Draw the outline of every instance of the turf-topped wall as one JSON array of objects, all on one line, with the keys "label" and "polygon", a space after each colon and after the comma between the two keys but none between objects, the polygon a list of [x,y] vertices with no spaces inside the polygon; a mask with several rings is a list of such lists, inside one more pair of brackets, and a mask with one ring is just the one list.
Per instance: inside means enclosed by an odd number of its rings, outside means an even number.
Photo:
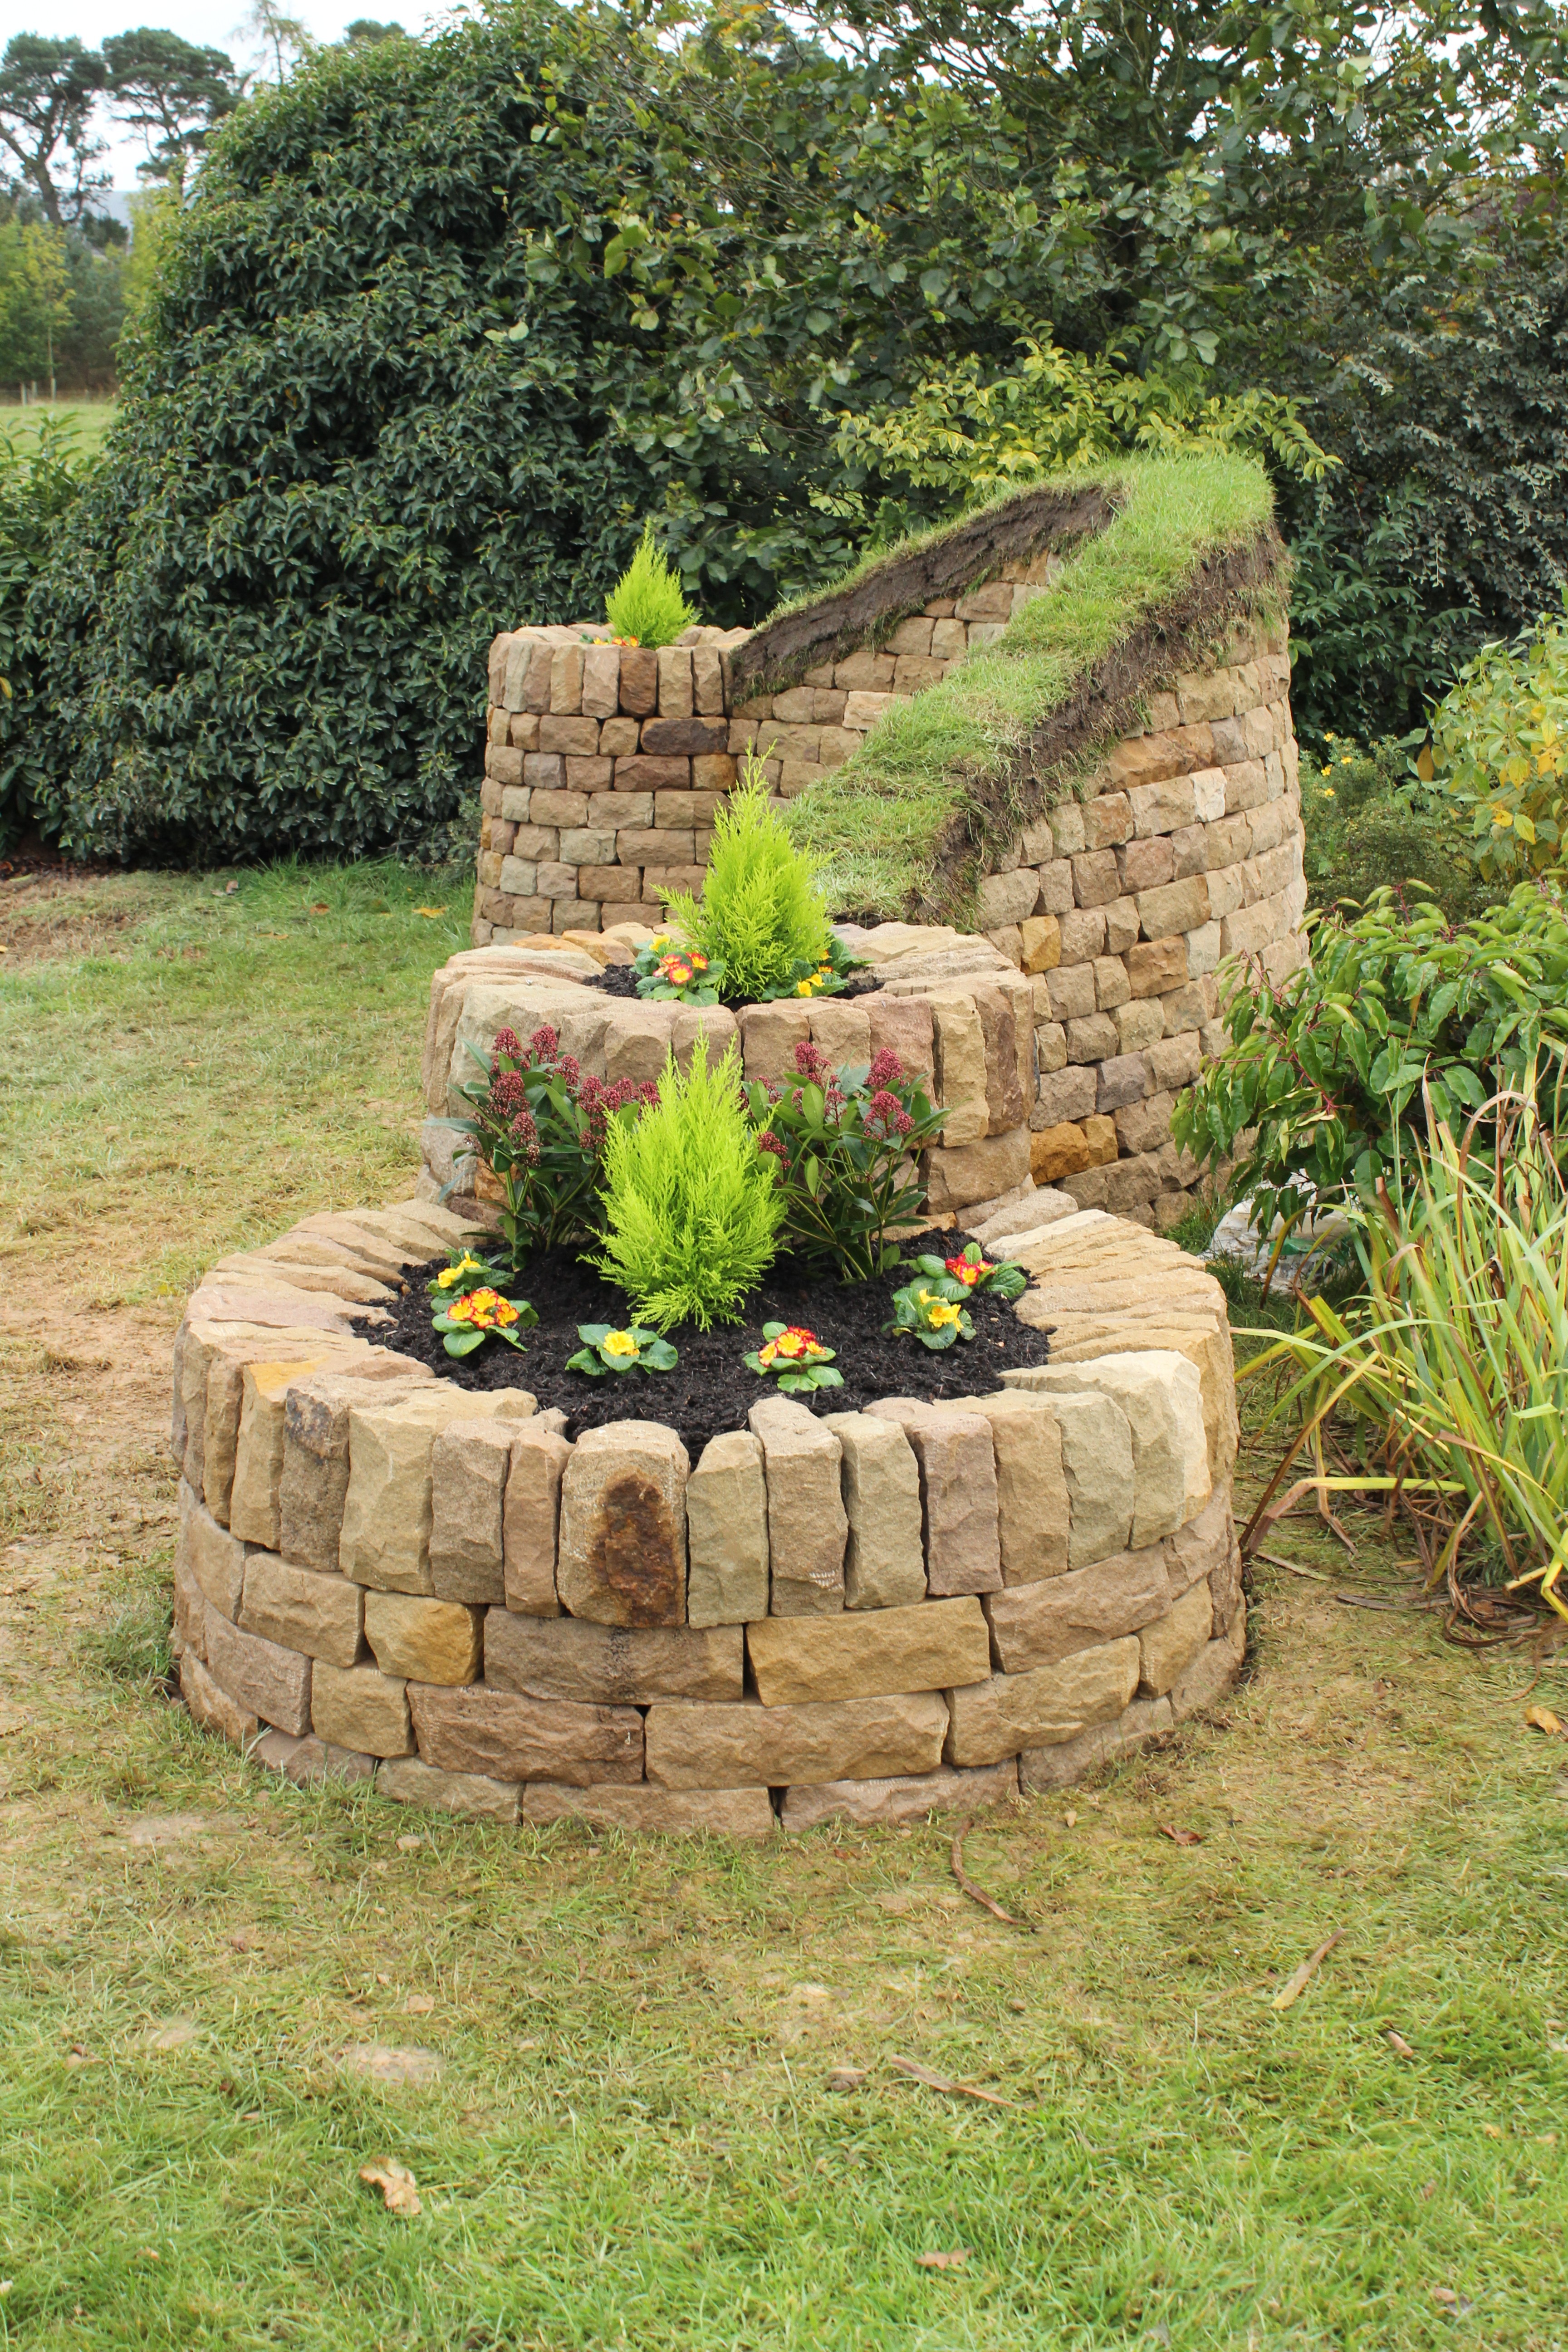
[{"label": "turf-topped wall", "polygon": [[1229,955],[1257,955],[1277,981],[1300,961],[1305,886],[1285,613],[1286,567],[1264,476],[1244,460],[1208,457],[1131,463],[1023,493],[897,551],[753,633],[700,630],[661,653],[593,644],[587,627],[526,628],[498,636],[493,650],[475,945],[658,921],[662,890],[699,887],[714,812],[746,750],[756,751],[798,837],[821,861],[835,911],[862,928],[900,919],[976,929],[1032,984],[1031,1172],[1091,1203],[1167,1226],[1183,1215],[1194,1174],[1168,1140],[1172,1102],[1218,1043],[1219,967]]}]

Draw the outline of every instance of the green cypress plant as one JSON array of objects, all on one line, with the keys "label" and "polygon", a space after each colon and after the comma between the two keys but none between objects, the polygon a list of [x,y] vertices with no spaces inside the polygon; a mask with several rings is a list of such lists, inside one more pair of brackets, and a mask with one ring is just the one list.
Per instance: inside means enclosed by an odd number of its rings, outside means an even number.
[{"label": "green cypress plant", "polygon": [[738,1049],[732,1042],[716,1066],[710,1066],[704,1039],[683,1075],[671,1054],[658,1082],[658,1099],[636,1123],[615,1121],[607,1135],[605,1192],[605,1237],[603,1254],[593,1261],[605,1276],[626,1292],[639,1320],[661,1331],[688,1320],[707,1330],[714,1321],[740,1321],[744,1301],[771,1265],[786,1202],[743,1105]]},{"label": "green cypress plant", "polygon": [[716,816],[702,899],[679,893],[666,896],[667,912],[694,947],[724,970],[724,997],[733,1003],[767,1000],[789,993],[816,994],[822,985],[815,976],[832,962],[834,943],[813,862],[795,845],[769,800],[760,764],[749,757],[740,782]]},{"label": "green cypress plant", "polygon": [[684,598],[677,574],[656,549],[649,522],[629,565],[605,598],[606,623],[615,637],[635,641],[639,646],[654,648],[672,645],[697,618],[695,608]]}]

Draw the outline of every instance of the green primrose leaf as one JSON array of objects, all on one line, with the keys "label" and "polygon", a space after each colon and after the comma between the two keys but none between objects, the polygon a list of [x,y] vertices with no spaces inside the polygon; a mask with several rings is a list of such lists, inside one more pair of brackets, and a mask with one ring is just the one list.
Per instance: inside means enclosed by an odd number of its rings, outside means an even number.
[{"label": "green primrose leaf", "polygon": [[567,1360],[564,1367],[566,1370],[583,1373],[595,1378],[603,1376],[609,1369],[603,1360],[592,1349],[583,1349]]}]

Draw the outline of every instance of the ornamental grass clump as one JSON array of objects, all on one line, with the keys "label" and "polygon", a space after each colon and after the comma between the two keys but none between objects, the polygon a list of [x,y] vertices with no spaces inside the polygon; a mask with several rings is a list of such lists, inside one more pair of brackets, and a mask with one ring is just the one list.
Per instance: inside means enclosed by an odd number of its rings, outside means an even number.
[{"label": "ornamental grass clump", "polygon": [[716,1066],[710,1066],[704,1039],[683,1075],[670,1055],[657,1087],[656,1100],[635,1124],[616,1121],[607,1135],[604,1194],[605,1244],[593,1262],[603,1275],[626,1293],[640,1321],[661,1332],[688,1320],[705,1331],[716,1321],[739,1321],[746,1298],[772,1264],[785,1208],[768,1158],[762,1152],[741,1095],[739,1054],[733,1042]]},{"label": "ornamental grass clump", "polygon": [[792,842],[769,797],[761,765],[749,756],[740,782],[717,814],[701,901],[685,894],[667,894],[666,910],[686,942],[723,972],[722,1001],[732,1003],[834,992],[851,969],[842,945],[832,932],[813,865]]},{"label": "ornamental grass clump", "polygon": [[1245,1542],[1256,1542],[1301,1493],[1342,1490],[1381,1495],[1405,1514],[1432,1586],[1447,1582],[1456,1614],[1495,1633],[1510,1630],[1497,1600],[1479,1608],[1467,1579],[1537,1591],[1568,1618],[1568,1189],[1530,1083],[1489,1103],[1460,1136],[1429,1112],[1431,1144],[1416,1146],[1404,1188],[1381,1187],[1375,1208],[1357,1222],[1365,1294],[1342,1314],[1320,1297],[1307,1302],[1309,1325],[1251,1362],[1248,1376],[1284,1361],[1300,1375],[1275,1409],[1276,1417],[1299,1417],[1300,1428],[1256,1511]]},{"label": "ornamental grass clump", "polygon": [[672,645],[696,620],[696,612],[683,595],[678,576],[654,546],[651,523],[645,527],[644,534],[627,569],[605,598],[606,624],[616,639],[654,649]]}]

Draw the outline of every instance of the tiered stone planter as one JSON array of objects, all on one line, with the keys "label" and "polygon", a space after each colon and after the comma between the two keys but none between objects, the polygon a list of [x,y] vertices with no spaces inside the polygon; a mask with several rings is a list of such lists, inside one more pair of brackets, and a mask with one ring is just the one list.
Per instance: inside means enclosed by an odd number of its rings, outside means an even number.
[{"label": "tiered stone planter", "polygon": [[[809,1033],[844,1062],[883,1042],[928,1070],[952,1116],[926,1170],[936,1195],[1032,1276],[1016,1312],[1054,1332],[1050,1365],[1004,1376],[1000,1391],[932,1407],[890,1395],[863,1412],[814,1414],[773,1394],[691,1462],[675,1432],[653,1419],[611,1423],[572,1442],[524,1389],[468,1392],[352,1328],[390,1305],[411,1270],[480,1228],[479,1202],[310,1216],[266,1248],[223,1261],[193,1297],[176,1344],[173,1448],[182,1474],[174,1625],[183,1694],[194,1717],[290,1776],[371,1778],[383,1795],[491,1819],[763,1836],[831,1817],[894,1821],[1055,1785],[1212,1703],[1240,1665],[1246,1626],[1230,1504],[1236,1435],[1230,1340],[1219,1286],[1165,1239],[1029,1183],[1021,1055],[1031,983],[982,941],[993,963],[860,999],[702,1014],[611,998],[569,976],[570,942],[538,958],[549,971],[500,970],[516,948],[457,959],[434,984],[425,1077],[433,1106],[448,1101],[464,1042],[549,1019],[586,1067],[610,1076],[651,1075],[669,1051],[739,1032],[748,1068],[771,1075]],[[909,959],[971,952],[913,938]]]},{"label": "tiered stone planter", "polygon": [[[1255,954],[1277,983],[1302,961],[1303,842],[1285,627],[1234,617],[1220,627],[1207,668],[1151,674],[1142,730],[1103,750],[1047,809],[1027,756],[1017,783],[1017,805],[1041,807],[979,882],[979,919],[994,967],[1027,984],[1016,999],[1030,1173],[1077,1199],[1167,1231],[1189,1211],[1197,1172],[1168,1139],[1174,1098],[1221,1045],[1218,967],[1228,955]],[[498,635],[492,647],[474,944],[513,947],[659,922],[662,890],[700,890],[715,813],[750,748],[782,801],[791,800],[851,756],[892,705],[927,689],[1051,587],[1072,544],[1104,521],[1105,506],[1090,492],[1079,501],[1026,497],[941,543],[911,580],[907,563],[754,633],[694,629],[679,646],[657,652],[587,643],[584,626],[522,628]]]}]

